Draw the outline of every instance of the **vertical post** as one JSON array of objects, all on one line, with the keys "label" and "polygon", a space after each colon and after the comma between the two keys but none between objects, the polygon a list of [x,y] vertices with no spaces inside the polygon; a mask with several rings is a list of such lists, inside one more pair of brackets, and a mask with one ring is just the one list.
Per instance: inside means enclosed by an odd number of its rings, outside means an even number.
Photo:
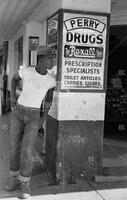
[{"label": "vertical post", "polygon": [[7,76],[6,72],[7,66],[8,52],[8,41],[5,41],[3,44],[3,51],[4,49],[3,58],[3,112],[6,112],[7,108]]},{"label": "vertical post", "polygon": [[[58,53],[57,70],[57,88],[55,92],[52,106],[48,116],[47,125],[47,162],[48,170],[54,180],[56,175],[59,180],[65,183],[74,183],[83,178],[92,179],[96,174],[101,174],[102,170],[103,146],[103,135],[104,121],[105,99],[106,86],[107,72],[107,62],[108,44],[109,14],[97,12],[87,12],[62,9],[55,14],[58,15],[58,41],[57,48],[59,49]],[[48,20],[52,23],[52,29],[47,33],[48,40],[53,37],[53,29],[55,32],[53,25],[53,17]],[[47,26],[51,28],[51,23]]]}]

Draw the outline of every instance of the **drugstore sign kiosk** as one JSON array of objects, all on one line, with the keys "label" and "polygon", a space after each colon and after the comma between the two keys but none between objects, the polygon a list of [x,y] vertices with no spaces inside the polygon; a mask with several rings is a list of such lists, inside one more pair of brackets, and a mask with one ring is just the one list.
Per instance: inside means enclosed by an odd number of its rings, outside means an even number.
[{"label": "drugstore sign kiosk", "polygon": [[86,179],[84,178],[92,179],[94,176],[102,173],[103,143],[104,112],[105,108],[105,94],[106,88],[107,66],[107,52],[109,21],[109,14],[104,13],[86,12],[67,10],[59,10],[47,20],[47,44],[51,46],[56,51],[57,59],[57,87],[54,92],[53,101],[49,114],[47,122],[47,150],[50,158],[47,158],[47,165],[50,166],[48,170],[53,175],[56,173],[58,179],[63,182],[72,183],[77,182],[78,179]]}]

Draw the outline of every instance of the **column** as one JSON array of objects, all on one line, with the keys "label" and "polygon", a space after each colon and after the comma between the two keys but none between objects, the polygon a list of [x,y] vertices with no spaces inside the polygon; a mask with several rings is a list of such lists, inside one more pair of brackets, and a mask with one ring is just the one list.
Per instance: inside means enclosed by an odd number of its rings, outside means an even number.
[{"label": "column", "polygon": [[70,1],[62,0],[64,1],[51,0],[49,6],[51,15],[48,19],[47,26],[47,44],[51,46],[56,51],[58,56],[57,63],[57,88],[54,92],[52,108],[50,110],[47,122],[47,143],[46,147],[47,153],[47,162],[48,170],[53,179],[58,178],[61,182],[68,183],[75,183],[83,179],[93,179],[95,175],[102,174],[103,145],[103,135],[104,125],[105,105],[106,83],[107,76],[108,34],[110,15],[110,1],[98,0],[97,1],[91,0]]}]

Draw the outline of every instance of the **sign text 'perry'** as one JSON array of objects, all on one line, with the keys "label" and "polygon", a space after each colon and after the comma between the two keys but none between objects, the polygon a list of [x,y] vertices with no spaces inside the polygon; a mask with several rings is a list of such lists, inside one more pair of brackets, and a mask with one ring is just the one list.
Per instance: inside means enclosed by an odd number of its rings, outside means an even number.
[{"label": "sign text 'perry'", "polygon": [[82,17],[75,17],[77,18],[72,18],[64,21],[65,26],[68,32],[69,31],[74,29],[78,29],[82,28],[81,29],[85,28],[90,29],[97,31],[101,33],[103,32],[105,28],[105,24],[98,20],[90,18]]}]

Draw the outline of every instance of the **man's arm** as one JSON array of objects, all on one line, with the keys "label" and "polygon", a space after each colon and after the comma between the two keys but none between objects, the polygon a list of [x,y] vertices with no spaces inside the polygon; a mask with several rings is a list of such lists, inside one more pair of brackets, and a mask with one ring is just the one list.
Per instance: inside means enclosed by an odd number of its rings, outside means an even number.
[{"label": "man's arm", "polygon": [[18,85],[19,81],[20,79],[21,81],[21,79],[18,72],[17,73],[16,72],[12,78],[11,83],[11,105],[12,107],[16,106],[17,100],[18,96],[17,98],[16,92],[16,89]]},{"label": "man's arm", "polygon": [[43,128],[43,125],[45,121],[47,116],[52,103],[53,98],[53,94],[54,88],[50,88],[52,89],[49,89],[47,93],[44,101],[42,101],[40,112],[40,129]]},{"label": "man's arm", "polygon": [[48,90],[45,100],[44,107],[44,113],[47,115],[52,103],[53,98],[53,94],[54,88],[52,88]]},{"label": "man's arm", "polygon": [[41,117],[46,117],[51,106],[53,98],[53,94],[54,88],[50,88],[52,89],[49,89],[46,95],[44,102],[42,102],[41,111]]}]

